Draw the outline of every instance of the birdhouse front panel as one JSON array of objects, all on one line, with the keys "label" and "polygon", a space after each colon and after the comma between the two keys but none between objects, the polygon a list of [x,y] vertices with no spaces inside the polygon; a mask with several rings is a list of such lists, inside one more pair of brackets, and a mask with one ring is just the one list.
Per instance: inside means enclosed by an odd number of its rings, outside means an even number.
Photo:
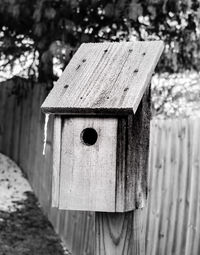
[{"label": "birdhouse front panel", "polygon": [[135,115],[119,116],[115,118],[105,117],[72,117],[64,115],[58,116],[57,114],[54,119],[54,142],[53,169],[52,205],[60,209],[69,210],[101,211],[114,212],[122,212],[144,207],[146,199],[147,185],[147,165],[148,159],[150,116],[149,88],[144,95],[142,100]]},{"label": "birdhouse front panel", "polygon": [[115,211],[115,198],[116,176],[116,154],[117,132],[117,119],[113,118],[84,118],[78,117],[70,118],[62,117],[61,156],[60,168],[59,207],[61,209],[81,210],[92,211]]}]

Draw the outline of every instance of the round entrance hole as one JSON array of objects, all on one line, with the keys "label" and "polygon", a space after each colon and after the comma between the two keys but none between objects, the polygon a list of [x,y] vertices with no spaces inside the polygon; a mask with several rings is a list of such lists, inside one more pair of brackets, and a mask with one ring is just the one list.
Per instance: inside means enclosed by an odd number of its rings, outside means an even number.
[{"label": "round entrance hole", "polygon": [[97,141],[98,135],[95,129],[91,128],[88,128],[84,129],[81,133],[81,137],[80,135],[82,143],[88,146],[94,145],[96,142]]}]

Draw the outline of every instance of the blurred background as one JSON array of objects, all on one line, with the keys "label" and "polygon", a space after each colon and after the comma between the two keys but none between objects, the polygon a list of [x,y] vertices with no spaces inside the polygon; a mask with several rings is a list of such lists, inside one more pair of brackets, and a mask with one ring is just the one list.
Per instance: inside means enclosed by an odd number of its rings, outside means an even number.
[{"label": "blurred background", "polygon": [[[0,152],[8,156],[18,164],[28,179],[39,200],[42,210],[51,222],[67,248],[74,254],[93,254],[93,244],[94,218],[92,213],[61,211],[51,207],[52,138],[53,128],[53,120],[50,116],[47,135],[46,155],[42,156],[43,141],[44,137],[43,132],[45,115],[40,112],[41,104],[81,43],[88,42],[148,40],[164,40],[165,48],[152,80],[151,90],[152,102],[151,139],[149,167],[149,198],[147,214],[146,246],[148,255],[178,254],[195,255],[200,254],[200,165],[199,161],[200,155],[199,143],[200,133],[200,0],[194,0],[48,0],[0,0]],[[12,254],[7,246],[2,254]],[[29,254],[27,245],[26,249],[18,254]],[[59,251],[54,250],[52,254],[63,254]],[[57,240],[51,234],[49,240]],[[39,254],[39,247],[36,252],[31,254]],[[6,231],[7,222],[3,228]],[[41,254],[51,254],[49,251]]]}]

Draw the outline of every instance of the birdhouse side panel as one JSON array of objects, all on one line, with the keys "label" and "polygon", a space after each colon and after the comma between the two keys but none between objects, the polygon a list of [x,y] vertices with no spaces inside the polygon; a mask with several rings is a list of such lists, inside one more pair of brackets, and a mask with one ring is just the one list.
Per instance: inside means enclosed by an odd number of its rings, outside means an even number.
[{"label": "birdhouse side panel", "polygon": [[116,176],[116,154],[117,132],[117,119],[113,118],[93,118],[75,117],[69,118],[63,117],[61,149],[61,161],[60,184],[60,195],[59,208],[67,210],[103,211],[111,212],[115,211],[115,198]]},{"label": "birdhouse side panel", "polygon": [[147,194],[147,177],[148,163],[149,147],[150,125],[150,90],[148,87],[137,110],[136,114],[130,114],[127,118],[123,118],[119,119],[118,128],[117,154],[116,193],[116,211],[128,211],[144,207],[146,202]]}]

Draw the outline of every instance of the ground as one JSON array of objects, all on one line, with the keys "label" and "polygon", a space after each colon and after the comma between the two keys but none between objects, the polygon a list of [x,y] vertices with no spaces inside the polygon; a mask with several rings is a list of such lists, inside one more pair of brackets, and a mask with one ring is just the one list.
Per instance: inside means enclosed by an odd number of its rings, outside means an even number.
[{"label": "ground", "polygon": [[59,238],[54,231],[51,224],[43,213],[36,198],[33,193],[29,184],[16,164],[7,157],[1,154],[0,155],[0,255],[60,255],[69,254],[63,247]]}]

